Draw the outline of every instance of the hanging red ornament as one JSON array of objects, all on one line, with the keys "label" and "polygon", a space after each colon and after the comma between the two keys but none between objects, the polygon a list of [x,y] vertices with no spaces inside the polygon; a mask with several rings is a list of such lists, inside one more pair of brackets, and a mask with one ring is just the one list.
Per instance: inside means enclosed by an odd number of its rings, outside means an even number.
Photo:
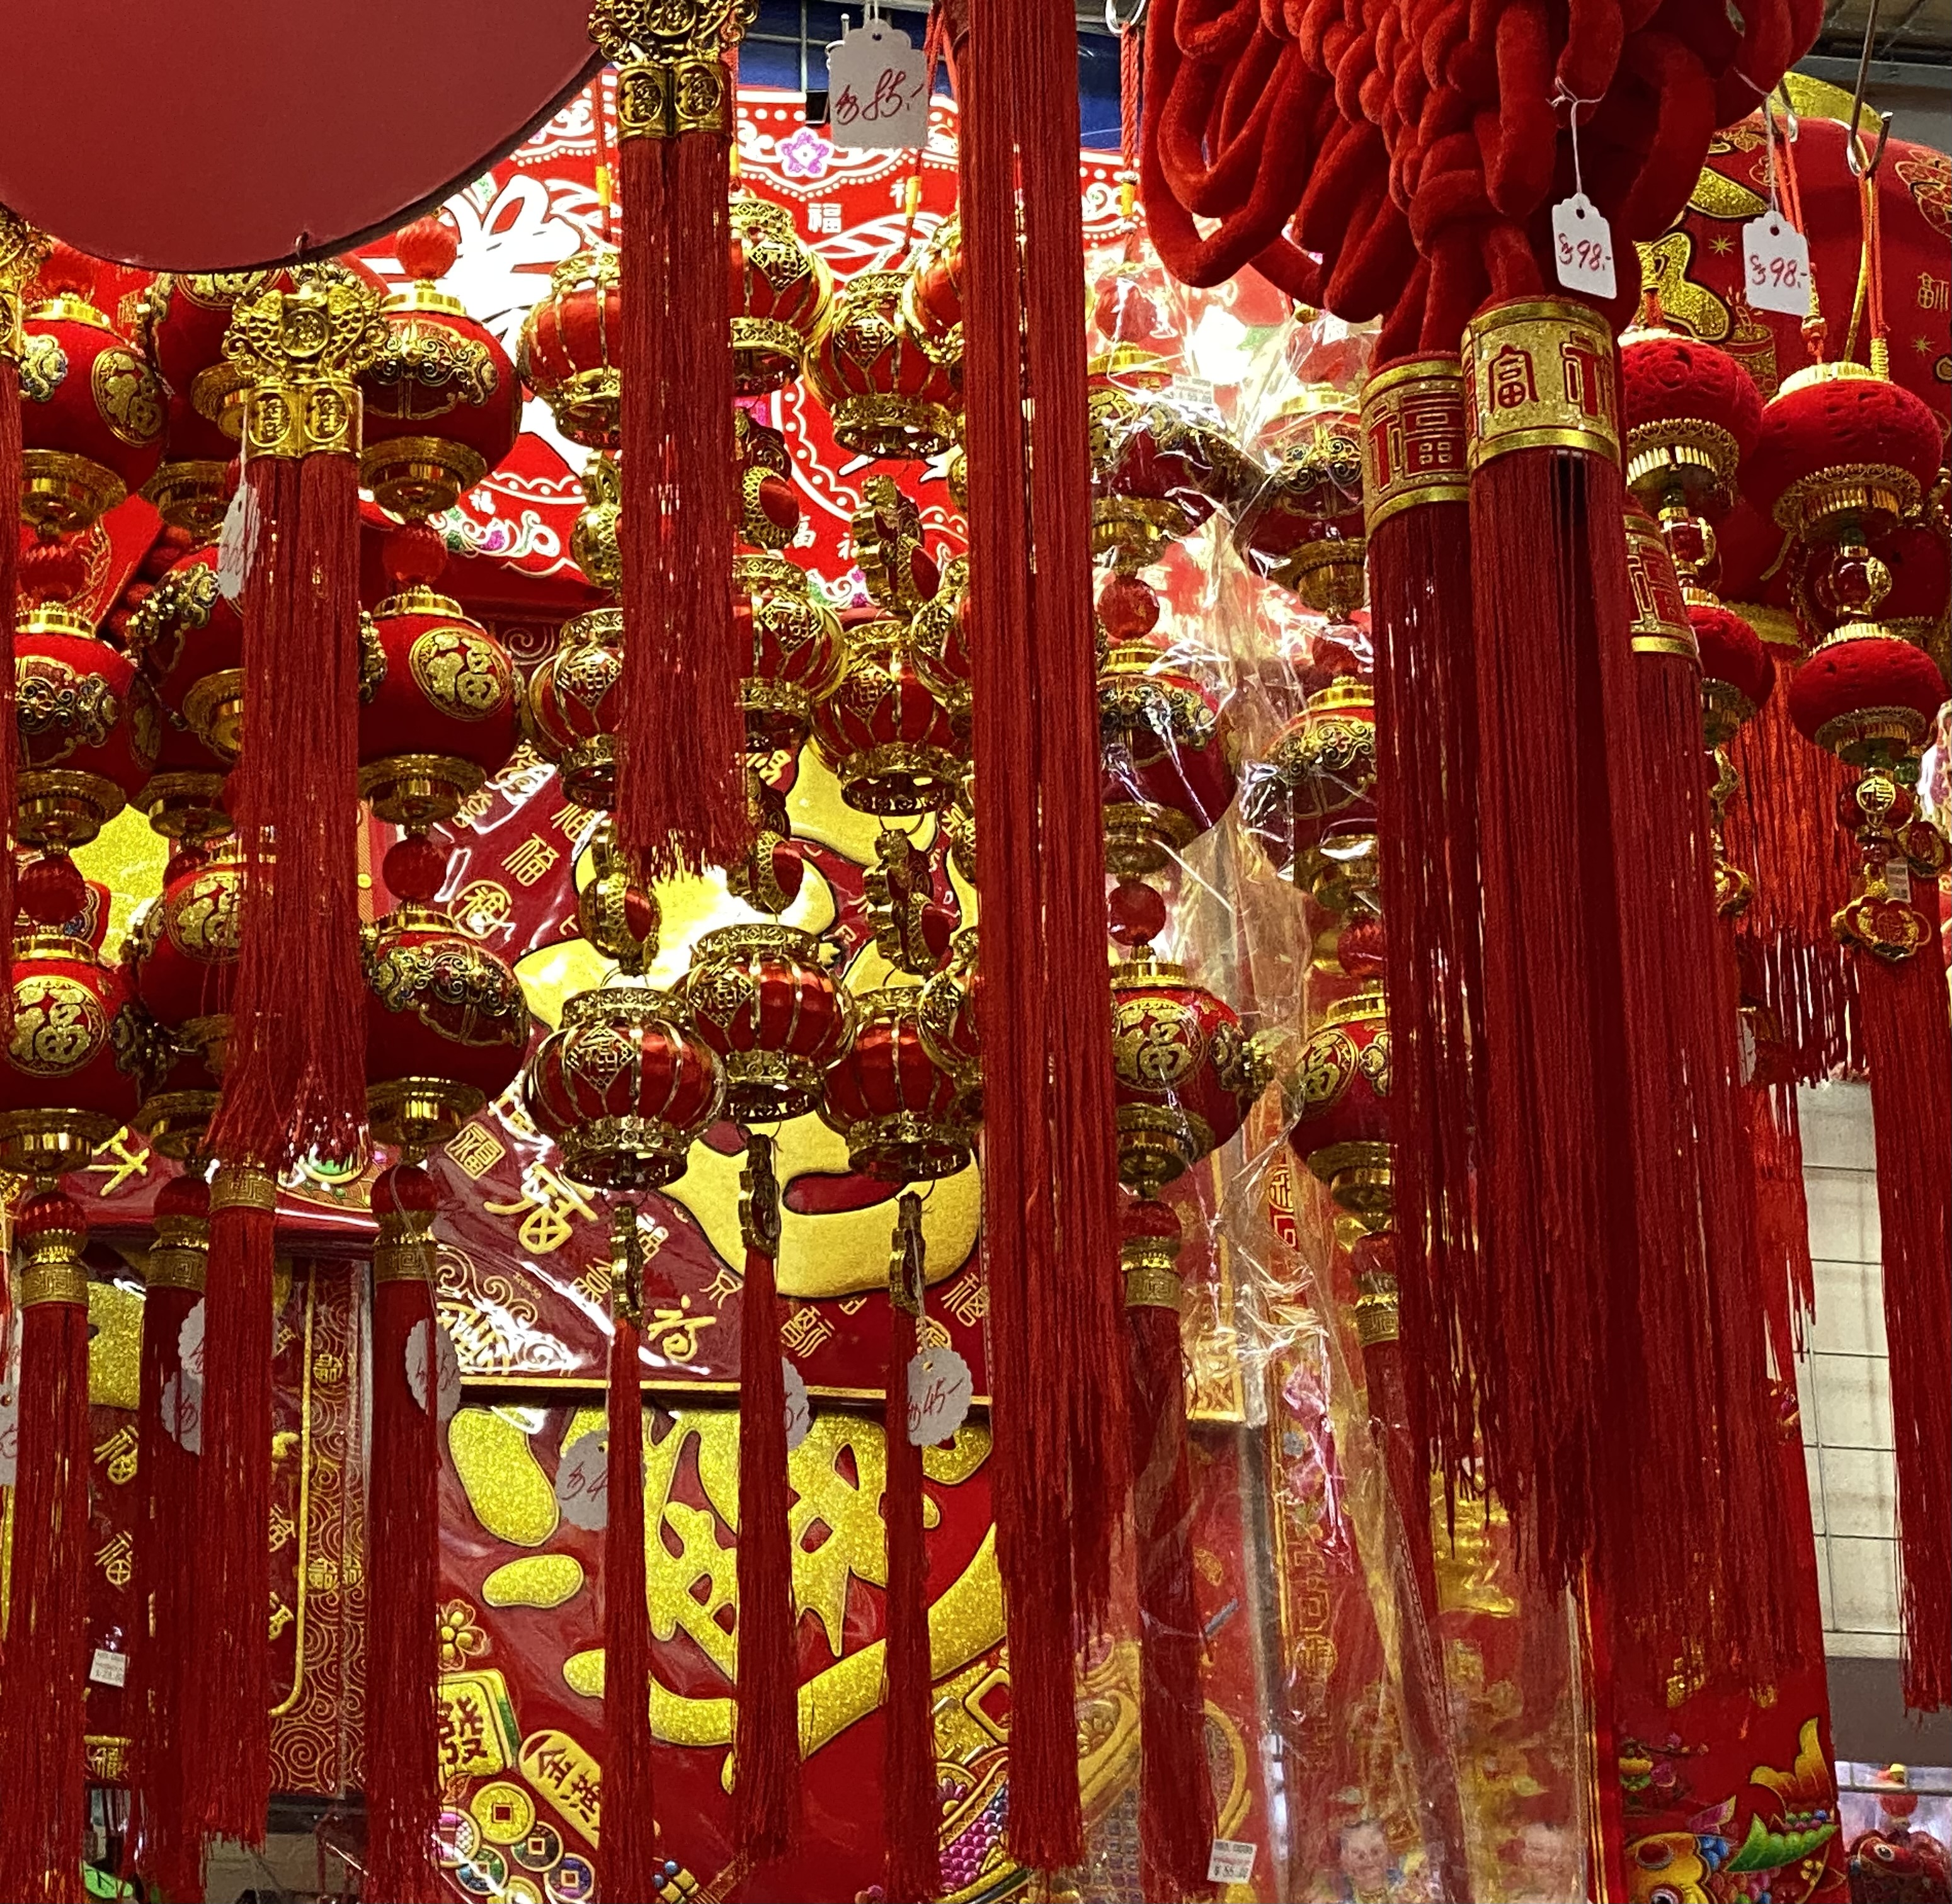
[{"label": "hanging red ornament", "polygon": [[951,449],[957,440],[956,414],[960,407],[957,370],[953,358],[928,348],[902,314],[909,273],[883,269],[856,274],[834,295],[806,357],[806,374],[810,389],[830,411],[836,441],[858,454],[882,458],[928,461]]},{"label": "hanging red ornament", "polygon": [[731,325],[734,389],[740,397],[761,395],[780,388],[799,377],[810,339],[817,333],[833,294],[832,275],[825,260],[802,239],[788,208],[741,192],[733,198],[729,211]]}]

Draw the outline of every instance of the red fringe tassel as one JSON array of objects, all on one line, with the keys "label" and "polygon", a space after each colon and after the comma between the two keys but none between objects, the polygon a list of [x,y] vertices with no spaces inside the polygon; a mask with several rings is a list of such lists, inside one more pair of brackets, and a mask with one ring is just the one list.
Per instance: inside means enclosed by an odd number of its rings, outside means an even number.
[{"label": "red fringe tassel", "polygon": [[928,1581],[922,1449],[908,1435],[908,1368],[917,1350],[917,1318],[891,1296],[890,1346],[886,1369],[884,1411],[887,1474],[884,1502],[887,1544],[885,1731],[883,1779],[887,1860],[884,1890],[890,1904],[928,1904],[942,1892]]},{"label": "red fringe tassel", "polygon": [[1780,1380],[1791,1381],[1796,1359],[1805,1352],[1807,1333],[1816,1305],[1797,1090],[1794,1083],[1751,1084],[1744,1090],[1758,1267],[1775,1373]]},{"label": "red fringe tassel", "polygon": [[83,1744],[88,1586],[89,1582],[88,1317],[85,1305],[52,1301],[25,1307],[20,1320],[22,1358],[11,1597],[0,1683],[0,1765],[5,1768],[6,1814],[0,1823],[0,1896],[24,1904],[80,1904],[84,1895],[81,1871],[86,1812]]},{"label": "red fringe tassel", "polygon": [[749,660],[737,639],[730,589],[737,508],[727,274],[729,144],[726,136],[693,132],[674,139],[627,138],[619,149],[623,214],[621,434],[626,494],[620,530],[626,633],[617,819],[621,837],[649,877],[735,864],[749,838],[739,685]]},{"label": "red fringe tassel", "polygon": [[233,1838],[253,1846],[264,1843],[270,1787],[269,1534],[273,1407],[274,1211],[226,1201],[236,1186],[236,1171],[226,1165],[213,1184],[210,1256],[205,1299],[205,1385],[199,1509],[194,1658],[188,1703],[192,1815],[205,1837]]},{"label": "red fringe tassel", "polygon": [[1882,1243],[1883,1285],[1895,1443],[1906,1705],[1930,1711],[1952,1702],[1952,1509],[1947,1500],[1947,1476],[1952,1469],[1952,1030],[1948,1030],[1946,966],[1935,943],[1892,966],[1867,961],[1860,977],[1862,1022],[1869,1064]]},{"label": "red fringe tassel", "polygon": [[628,1304],[615,1305],[608,1374],[607,1511],[603,1551],[605,1759],[603,1771],[602,1871],[605,1894],[620,1899],[653,1898],[658,1894],[652,1731],[649,1714],[650,1640],[646,1583],[640,1321]]},{"label": "red fringe tassel", "polygon": [[740,1521],[737,1568],[739,1617],[734,1803],[736,1834],[743,1850],[757,1865],[771,1862],[789,1850],[796,1820],[799,1761],[796,1612],[793,1595],[784,1392],[774,1262],[771,1255],[747,1249],[741,1316]]}]

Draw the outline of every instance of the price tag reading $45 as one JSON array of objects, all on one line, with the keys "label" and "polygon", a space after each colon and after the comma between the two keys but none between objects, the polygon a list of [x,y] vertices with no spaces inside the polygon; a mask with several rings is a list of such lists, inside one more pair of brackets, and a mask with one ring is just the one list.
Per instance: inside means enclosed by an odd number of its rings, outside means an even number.
[{"label": "price tag reading $45", "polygon": [[926,139],[928,100],[927,63],[904,32],[871,14],[859,27],[843,27],[843,37],[827,47],[830,137],[837,149],[905,150],[922,145]]},{"label": "price tag reading $45", "polygon": [[953,1348],[931,1346],[918,1352],[908,1365],[907,1433],[910,1443],[924,1447],[937,1446],[953,1438],[967,1415],[973,1394],[973,1379],[966,1360]]}]

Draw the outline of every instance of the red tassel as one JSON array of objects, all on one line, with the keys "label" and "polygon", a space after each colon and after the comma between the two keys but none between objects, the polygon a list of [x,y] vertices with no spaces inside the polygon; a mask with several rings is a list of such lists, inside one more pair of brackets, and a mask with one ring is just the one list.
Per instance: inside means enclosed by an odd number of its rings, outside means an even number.
[{"label": "red tassel", "polygon": [[890,1332],[884,1385],[884,1430],[887,1470],[884,1504],[887,1549],[885,1731],[883,1777],[887,1858],[884,1891],[890,1904],[927,1904],[942,1894],[940,1831],[924,1525],[923,1449],[909,1438],[908,1370],[917,1350],[918,1298],[921,1268],[921,1199],[906,1191],[901,1197],[889,1299]]},{"label": "red tassel", "polygon": [[729,135],[693,130],[670,138],[634,132],[627,116],[619,154],[623,194],[621,417],[624,505],[620,529],[626,631],[617,816],[620,837],[652,877],[736,864],[748,839],[740,684],[749,658],[738,643],[731,601],[734,532],[737,514],[729,312]]},{"label": "red tassel", "polygon": [[605,1758],[603,1771],[602,1870],[605,1894],[620,1899],[654,1898],[659,1893],[650,1715],[650,1637],[646,1585],[640,1318],[646,1294],[635,1208],[621,1205],[613,1212],[612,1331],[608,1374],[605,1525],[603,1558]]},{"label": "red tassel", "polygon": [[239,763],[231,777],[246,861],[232,1031],[211,1144],[217,1155],[280,1169],[308,1153],[343,1158],[357,1152],[364,1124],[364,998],[358,943],[357,830],[347,818],[356,788],[358,642],[358,471],[354,457],[321,454],[302,458],[253,457],[246,472],[258,506],[258,539],[246,590],[243,621],[246,730]]},{"label": "red tassel", "polygon": [[1363,392],[1369,561],[1377,705],[1378,838],[1392,1046],[1390,1106],[1409,1431],[1431,1471],[1457,1477],[1476,1452],[1475,1400],[1469,1377],[1487,1345],[1464,1345],[1462,1330],[1482,1313],[1472,1195],[1478,996],[1481,982],[1469,520],[1464,484],[1465,396],[1461,365],[1453,358],[1419,358],[1381,370]]},{"label": "red tassel", "polygon": [[138,1473],[143,1488],[135,1577],[147,1603],[147,1629],[139,1627],[131,1669],[130,1704],[134,1715],[129,1834],[124,1864],[172,1904],[202,1899],[204,1878],[201,1842],[186,1806],[192,1783],[184,1760],[197,1735],[185,1723],[195,1620],[195,1564],[200,1457],[183,1445],[164,1412],[164,1390],[180,1376],[181,1324],[203,1294],[208,1247],[208,1188],[198,1177],[182,1176],[166,1184],[158,1198],[143,1312],[139,1415]]},{"label": "red tassel", "polygon": [[1206,1755],[1202,1672],[1203,1643],[1192,1559],[1193,1493],[1187,1448],[1178,1302],[1180,1278],[1174,1266],[1181,1240],[1179,1219],[1167,1205],[1150,1199],[1132,1202],[1125,1212],[1125,1312],[1130,1333],[1128,1406],[1140,1631],[1140,1843],[1142,1894],[1149,1898],[1203,1898],[1210,1895],[1206,1871],[1216,1827],[1212,1779]]},{"label": "red tassel", "polygon": [[267,1173],[247,1165],[223,1165],[211,1186],[210,1257],[205,1302],[205,1376],[194,1634],[196,1662],[188,1700],[192,1813],[204,1836],[263,1844],[270,1789],[269,1527],[273,1427],[274,1275],[276,1185]]},{"label": "red tassel", "polygon": [[739,1540],[736,1573],[739,1605],[734,1802],[735,1831],[743,1849],[757,1865],[778,1859],[789,1849],[796,1821],[799,1760],[796,1610],[793,1596],[784,1387],[774,1269],[779,1235],[778,1196],[769,1138],[751,1136],[742,1211],[746,1231],[741,1343]]},{"label": "red tassel", "polygon": [[28,1258],[20,1281],[21,1370],[11,1593],[4,1652],[0,1654],[0,1766],[5,1767],[6,1809],[0,1824],[0,1896],[24,1904],[80,1904],[86,1802],[84,1721],[87,1600],[90,1571],[87,1281],[80,1260],[87,1226],[81,1208],[59,1190],[41,1190],[23,1204],[14,1226]]},{"label": "red tassel", "polygon": [[1847,1071],[1861,1075],[1866,1062],[1858,1015],[1858,977],[1853,965],[1831,930],[1831,914],[1841,894],[1848,892],[1855,868],[1847,839],[1832,821],[1850,776],[1835,756],[1810,745],[1797,733],[1789,711],[1794,661],[1778,649],[1776,689],[1741,730],[1728,752],[1740,782],[1724,815],[1728,855],[1753,879],[1754,898],[1737,927],[1738,939],[1755,955],[1766,1001],[1778,1021],[1797,1081],[1815,1083]]},{"label": "red tassel", "polygon": [[1947,1500],[1947,1474],[1952,1471],[1952,1031],[1948,1031],[1946,969],[1934,936],[1913,955],[1890,965],[1867,959],[1859,977],[1862,1024],[1869,1065],[1882,1244],[1882,1275],[1895,1444],[1906,1705],[1928,1711],[1952,1702],[1952,1510]]},{"label": "red tassel", "polygon": [[[368,1819],[367,1889],[398,1904],[440,1904],[445,1895],[435,1853],[439,1810],[437,1530],[439,1463],[434,1289],[436,1255],[431,1229],[437,1193],[431,1180],[415,1165],[396,1165],[375,1182],[372,1204],[380,1227],[374,1257],[372,1420],[368,1503],[367,1552],[372,1558],[367,1588],[364,1780]],[[408,1376],[410,1354],[423,1369],[424,1399],[416,1399]],[[412,1346],[415,1330],[424,1330],[424,1348]]]},{"label": "red tassel", "polygon": [[1814,1312],[1815,1293],[1796,1086],[1792,1083],[1754,1082],[1745,1089],[1751,1186],[1760,1277],[1769,1320],[1772,1351],[1778,1379],[1790,1380],[1796,1358],[1804,1354],[1808,1328]]}]

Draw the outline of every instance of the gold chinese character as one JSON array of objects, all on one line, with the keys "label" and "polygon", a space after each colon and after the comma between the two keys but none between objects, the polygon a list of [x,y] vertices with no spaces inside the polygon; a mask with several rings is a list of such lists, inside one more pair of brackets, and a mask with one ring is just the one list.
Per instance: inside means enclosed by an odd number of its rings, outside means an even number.
[{"label": "gold chinese character", "polygon": [[484,878],[471,882],[455,894],[448,906],[451,915],[463,930],[476,937],[483,937],[509,915],[512,908],[512,898],[506,888],[497,881]]},{"label": "gold chinese character", "polygon": [[989,1299],[987,1283],[973,1268],[943,1293],[942,1300],[953,1316],[965,1327],[974,1327],[988,1315]]},{"label": "gold chinese character", "polygon": [[483,1210],[489,1214],[521,1216],[518,1234],[523,1247],[536,1255],[552,1253],[571,1238],[574,1218],[595,1221],[598,1215],[577,1187],[562,1178],[546,1162],[530,1163],[523,1173],[521,1197],[516,1202],[500,1205],[483,1203]]},{"label": "gold chinese character", "polygon": [[549,846],[540,833],[533,833],[508,855],[505,863],[506,871],[524,887],[531,886],[544,877],[561,856],[557,849]]},{"label": "gold chinese character", "polygon": [[698,1352],[701,1331],[718,1324],[716,1316],[697,1317],[690,1314],[691,1299],[688,1295],[680,1298],[679,1308],[657,1307],[646,1324],[645,1333],[658,1353],[672,1363],[681,1365],[694,1361]]},{"label": "gold chinese character", "polygon": [[336,1590],[339,1584],[339,1570],[337,1563],[329,1556],[317,1556],[308,1561],[306,1578],[308,1587],[315,1592],[329,1593]]},{"label": "gold chinese character", "polygon": [[799,1305],[780,1328],[780,1341],[790,1352],[798,1358],[811,1353],[834,1334],[832,1327],[812,1304]]},{"label": "gold chinese character", "polygon": [[269,1534],[269,1549],[274,1552],[278,1552],[294,1537],[296,1530],[296,1524],[290,1517],[274,1505],[271,1513]]},{"label": "gold chinese character", "polygon": [[102,1174],[106,1180],[100,1188],[100,1195],[105,1198],[114,1196],[125,1183],[147,1174],[150,1154],[146,1143],[125,1126],[95,1151],[95,1160],[86,1166],[86,1174]]},{"label": "gold chinese character", "polygon": [[570,802],[560,808],[551,816],[551,822],[566,839],[577,840],[596,817],[591,810]]},{"label": "gold chinese character", "polygon": [[343,1379],[346,1370],[344,1358],[336,1352],[327,1349],[320,1351],[314,1355],[312,1365],[314,1378],[321,1383],[329,1387],[336,1385]]},{"label": "gold chinese character", "polygon": [[126,1425],[95,1447],[94,1460],[105,1465],[111,1481],[117,1485],[125,1484],[137,1471],[138,1440],[134,1428]]},{"label": "gold chinese character", "polygon": [[483,1124],[471,1121],[446,1146],[446,1153],[472,1180],[478,1181],[505,1153],[505,1148]]},{"label": "gold chinese character", "polygon": [[462,799],[457,807],[451,826],[456,831],[472,828],[488,811],[493,803],[494,793],[485,785],[473,793]]},{"label": "gold chinese character", "polygon": [[117,1533],[96,1552],[94,1559],[111,1585],[119,1588],[127,1585],[133,1576],[133,1539],[127,1530]]},{"label": "gold chinese character", "polygon": [[274,1640],[294,1619],[292,1609],[274,1593],[269,1618],[267,1637]]},{"label": "gold chinese character", "polygon": [[703,1293],[716,1307],[722,1309],[728,1299],[739,1293],[742,1286],[741,1279],[728,1267],[721,1264]]},{"label": "gold chinese character", "polygon": [[519,743],[507,765],[487,783],[513,800],[531,796],[547,784],[555,770],[540,758],[527,741]]}]

